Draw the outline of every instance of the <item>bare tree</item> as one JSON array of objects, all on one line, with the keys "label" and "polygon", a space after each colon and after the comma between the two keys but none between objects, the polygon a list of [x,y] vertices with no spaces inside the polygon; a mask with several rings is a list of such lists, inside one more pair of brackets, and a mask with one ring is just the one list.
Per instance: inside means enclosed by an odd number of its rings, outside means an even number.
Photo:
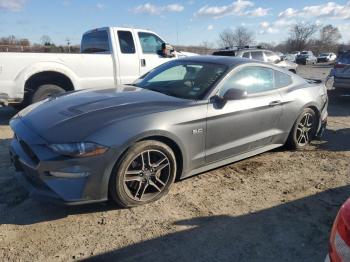
[{"label": "bare tree", "polygon": [[253,33],[243,26],[238,26],[240,27],[236,27],[233,31],[232,29],[227,29],[223,31],[219,34],[219,46],[224,47],[242,46],[249,45],[253,44],[255,42],[254,35]]},{"label": "bare tree", "polygon": [[19,44],[24,47],[29,47],[30,45],[30,41],[28,39],[24,38],[19,40]]},{"label": "bare tree", "polygon": [[286,42],[287,48],[288,46],[289,51],[303,50],[307,48],[310,41],[319,28],[316,24],[308,23],[297,23],[292,26],[290,30],[290,35]]},{"label": "bare tree", "polygon": [[41,41],[42,45],[47,46],[51,46],[52,44],[51,38],[47,35],[43,35],[41,38]]},{"label": "bare tree", "polygon": [[334,25],[326,25],[320,29],[320,40],[319,38],[320,43],[322,46],[322,48],[328,49],[332,49],[337,46],[338,43],[341,38],[342,38],[341,33],[340,33],[338,28],[333,26]]}]

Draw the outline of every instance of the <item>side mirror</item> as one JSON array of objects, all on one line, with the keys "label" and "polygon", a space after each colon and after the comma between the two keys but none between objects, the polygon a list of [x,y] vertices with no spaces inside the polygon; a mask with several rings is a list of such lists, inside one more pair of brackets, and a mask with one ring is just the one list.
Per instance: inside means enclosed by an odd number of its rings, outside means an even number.
[{"label": "side mirror", "polygon": [[175,57],[175,51],[174,47],[169,44],[165,43],[163,43],[162,46],[162,51],[161,49],[162,56],[166,58],[170,58]]},{"label": "side mirror", "polygon": [[224,101],[237,100],[243,99],[247,97],[247,91],[239,89],[232,88],[232,89],[227,90],[223,96]]}]

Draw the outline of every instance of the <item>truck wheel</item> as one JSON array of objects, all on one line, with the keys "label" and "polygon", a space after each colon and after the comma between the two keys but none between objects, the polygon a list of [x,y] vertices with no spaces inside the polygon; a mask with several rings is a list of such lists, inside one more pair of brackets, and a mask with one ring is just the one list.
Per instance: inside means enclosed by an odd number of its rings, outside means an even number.
[{"label": "truck wheel", "polygon": [[43,100],[51,96],[60,94],[65,92],[65,90],[59,86],[51,84],[44,84],[46,85],[42,85],[37,88],[32,95],[30,100],[30,104],[35,103],[39,101]]}]

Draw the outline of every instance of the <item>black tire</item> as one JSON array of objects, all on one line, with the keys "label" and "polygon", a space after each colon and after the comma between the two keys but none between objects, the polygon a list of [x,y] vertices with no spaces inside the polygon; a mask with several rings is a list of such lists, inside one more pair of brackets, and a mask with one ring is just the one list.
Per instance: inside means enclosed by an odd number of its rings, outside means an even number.
[{"label": "black tire", "polygon": [[46,84],[38,87],[30,97],[30,101],[29,102],[30,104],[38,102],[47,98],[51,96],[60,94],[65,92],[65,90],[59,86],[57,85],[50,84]]},{"label": "black tire", "polygon": [[[177,170],[176,159],[174,154],[170,147],[158,141],[150,140],[139,142],[132,146],[123,156],[113,169],[109,183],[109,195],[116,203],[123,207],[134,207],[156,201],[168,193],[175,179]],[[159,164],[157,168],[154,165],[161,161],[163,157],[167,159],[162,162],[164,164]],[[155,169],[162,167],[159,171],[155,171]],[[151,165],[146,164],[151,162]],[[151,161],[146,160],[151,159]]]},{"label": "black tire", "polygon": [[[316,135],[317,127],[319,121],[318,121],[316,113],[310,108],[305,108],[298,118],[294,124],[290,133],[286,144],[288,148],[293,149],[299,149],[307,147],[315,136]],[[309,118],[309,120],[307,120],[307,115]]]}]

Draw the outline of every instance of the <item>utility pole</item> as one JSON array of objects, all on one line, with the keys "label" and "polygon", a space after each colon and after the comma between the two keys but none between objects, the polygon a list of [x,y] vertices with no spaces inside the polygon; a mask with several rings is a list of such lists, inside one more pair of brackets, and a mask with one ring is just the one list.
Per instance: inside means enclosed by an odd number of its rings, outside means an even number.
[{"label": "utility pole", "polygon": [[66,38],[66,40],[68,48],[68,52],[70,53],[71,52],[70,47],[71,42],[69,38]]}]

